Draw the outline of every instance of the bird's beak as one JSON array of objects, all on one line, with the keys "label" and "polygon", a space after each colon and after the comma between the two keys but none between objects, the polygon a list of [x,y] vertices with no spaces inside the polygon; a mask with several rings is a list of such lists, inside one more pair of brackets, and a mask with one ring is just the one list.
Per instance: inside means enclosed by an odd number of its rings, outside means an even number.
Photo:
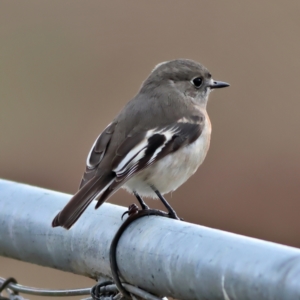
[{"label": "bird's beak", "polygon": [[231,85],[225,82],[219,81],[214,81],[213,79],[211,85],[210,83],[210,88],[213,89],[214,89],[222,88],[227,87]]}]

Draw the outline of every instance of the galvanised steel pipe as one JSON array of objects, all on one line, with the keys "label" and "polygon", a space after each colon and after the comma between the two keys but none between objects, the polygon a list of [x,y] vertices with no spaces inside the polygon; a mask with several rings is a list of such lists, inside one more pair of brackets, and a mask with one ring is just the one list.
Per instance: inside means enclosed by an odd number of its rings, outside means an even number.
[{"label": "galvanised steel pipe", "polygon": [[[155,294],[181,299],[207,299],[244,300],[248,299],[259,300],[293,300],[300,299],[300,249],[289,247],[188,223],[154,216],[138,219],[127,228],[118,245],[117,260],[122,275],[126,281]],[[122,222],[120,217],[126,208],[109,204],[105,204],[95,211],[92,204],[70,231],[51,227],[51,220],[69,199],[69,195],[0,179],[0,255],[95,278],[111,275],[109,260],[109,250],[111,241]]]}]

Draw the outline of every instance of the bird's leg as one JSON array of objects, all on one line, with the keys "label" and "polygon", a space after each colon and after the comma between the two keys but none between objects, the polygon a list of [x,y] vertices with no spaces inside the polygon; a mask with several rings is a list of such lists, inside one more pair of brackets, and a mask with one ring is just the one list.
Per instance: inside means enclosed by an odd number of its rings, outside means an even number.
[{"label": "bird's leg", "polygon": [[167,209],[169,213],[169,215],[171,218],[180,220],[180,219],[177,215],[175,211],[170,205],[167,201],[161,194],[158,190],[153,187],[152,187],[154,191],[159,198]]},{"label": "bird's leg", "polygon": [[133,191],[134,196],[136,197],[141,206],[142,210],[149,209],[149,207],[140,196],[136,191]]}]

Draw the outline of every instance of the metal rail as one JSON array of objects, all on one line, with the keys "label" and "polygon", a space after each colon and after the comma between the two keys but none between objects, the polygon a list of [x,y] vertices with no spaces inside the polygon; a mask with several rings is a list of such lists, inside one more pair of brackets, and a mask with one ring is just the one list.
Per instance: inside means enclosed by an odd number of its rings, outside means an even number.
[{"label": "metal rail", "polygon": [[[120,240],[117,252],[118,265],[123,278],[130,283],[158,295],[170,296],[179,299],[215,299],[292,300],[300,299],[300,250],[294,248],[263,241],[184,222],[153,216],[139,219],[129,226]],[[51,227],[51,220],[71,196],[65,194],[0,179],[0,255],[95,278],[111,276],[109,260],[109,247],[114,235],[122,222],[120,217],[126,208],[106,203],[96,211],[91,205],[70,231]]]}]

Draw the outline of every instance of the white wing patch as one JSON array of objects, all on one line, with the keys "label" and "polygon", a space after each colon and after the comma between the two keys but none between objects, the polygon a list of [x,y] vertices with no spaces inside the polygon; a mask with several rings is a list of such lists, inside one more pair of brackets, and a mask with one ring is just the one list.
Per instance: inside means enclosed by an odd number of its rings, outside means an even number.
[{"label": "white wing patch", "polygon": [[127,177],[131,176],[138,168],[138,164],[141,159],[145,157],[146,152],[149,145],[149,138],[156,134],[164,135],[165,139],[164,143],[157,148],[147,162],[146,165],[147,166],[154,162],[157,156],[171,139],[178,130],[175,125],[173,128],[154,129],[148,131],[144,139],[131,150],[127,154],[113,171],[116,173],[117,177],[123,177],[124,175]]},{"label": "white wing patch", "polygon": [[91,148],[87,157],[86,164],[87,167],[91,169],[92,169],[94,168],[95,167],[90,164],[90,160],[91,156],[96,144],[102,133],[97,137],[97,138]]},{"label": "white wing patch", "polygon": [[130,162],[134,159],[136,159],[139,153],[147,148],[148,142],[148,138],[152,136],[154,131],[155,130],[151,130],[147,132],[147,133],[144,140],[143,140],[138,144],[131,150],[128,153],[115,169],[112,171],[119,172],[126,167],[127,167]]},{"label": "white wing patch", "polygon": [[[90,159],[93,151],[95,147],[97,142],[100,137],[105,131],[112,123],[111,123],[106,126],[106,127],[103,131],[103,132],[99,134],[99,135],[96,139],[91,148],[87,157],[86,164],[86,166],[90,169],[94,169],[92,168],[96,167],[90,164]],[[104,153],[103,151],[101,158],[99,159],[102,160]]]}]

